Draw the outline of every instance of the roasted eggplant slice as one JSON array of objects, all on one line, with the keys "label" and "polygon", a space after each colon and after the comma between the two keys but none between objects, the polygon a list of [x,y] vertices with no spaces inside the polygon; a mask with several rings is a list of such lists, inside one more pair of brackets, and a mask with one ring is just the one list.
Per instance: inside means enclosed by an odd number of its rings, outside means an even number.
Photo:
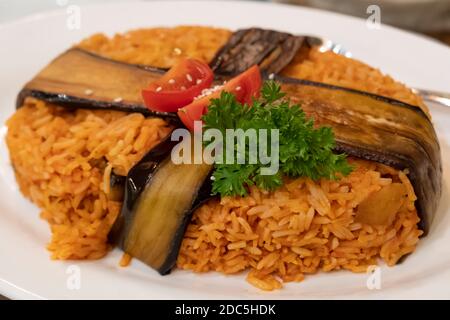
[{"label": "roasted eggplant slice", "polygon": [[120,246],[125,252],[149,265],[163,275],[169,273],[176,261],[185,230],[193,212],[198,205],[211,198],[211,188],[210,173],[213,166],[206,164],[174,164],[171,160],[171,151],[175,143],[167,139],[150,151],[129,173],[126,179],[125,199],[121,213],[110,232],[110,240]]},{"label": "roasted eggplant slice", "polygon": [[418,198],[417,208],[421,219],[421,228],[427,232],[440,199],[442,185],[442,168],[439,142],[430,119],[420,108],[387,98],[355,90],[347,89],[321,83],[281,77],[275,77],[281,83],[282,90],[292,102],[299,103],[305,112],[314,118],[317,125],[325,125],[333,128],[337,144],[336,151],[346,153],[352,156],[385,164],[402,170],[407,169],[416,194]]},{"label": "roasted eggplant slice", "polygon": [[229,40],[217,53],[210,64],[215,74],[222,76],[232,76],[243,72],[253,65],[258,64],[263,72],[268,74],[272,73],[276,74],[291,62],[297,52],[304,42],[304,37],[292,35],[288,33],[281,32],[256,28],[237,30]]},{"label": "roasted eggplant slice", "polygon": [[22,106],[25,98],[29,96],[60,105],[65,106],[81,108],[108,109],[130,112],[139,112],[151,116],[157,116],[170,119],[176,119],[176,114],[151,111],[145,107],[141,94],[141,90],[154,80],[160,77],[164,71],[156,68],[133,65],[114,61],[77,48],[73,48],[63,53],[55,59],[26,84],[19,94],[16,103],[17,108]]}]

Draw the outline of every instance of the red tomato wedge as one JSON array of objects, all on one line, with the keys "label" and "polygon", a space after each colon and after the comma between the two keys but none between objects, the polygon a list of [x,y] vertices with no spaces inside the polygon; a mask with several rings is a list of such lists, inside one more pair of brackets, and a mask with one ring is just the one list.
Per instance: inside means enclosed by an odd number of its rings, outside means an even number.
[{"label": "red tomato wedge", "polygon": [[241,103],[251,104],[253,97],[258,97],[262,83],[260,70],[258,66],[255,65],[226,83],[221,89],[203,97],[195,100],[188,105],[178,110],[178,116],[185,126],[190,130],[194,131],[194,121],[200,121],[202,116],[207,112],[207,108],[212,98],[219,98],[223,90],[234,94],[237,100]]},{"label": "red tomato wedge", "polygon": [[183,59],[160,78],[154,82],[150,83],[148,87],[142,90],[142,95],[145,104],[150,110],[166,112],[175,112],[180,108],[192,102],[195,97],[201,94],[202,90],[211,86],[214,74],[208,65],[198,60],[192,59]]}]

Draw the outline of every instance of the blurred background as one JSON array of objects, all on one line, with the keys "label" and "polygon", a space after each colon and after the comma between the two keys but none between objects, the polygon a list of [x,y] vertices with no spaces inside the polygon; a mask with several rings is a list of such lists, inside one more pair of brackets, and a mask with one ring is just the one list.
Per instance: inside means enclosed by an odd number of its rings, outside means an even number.
[{"label": "blurred background", "polygon": [[[367,18],[372,13],[379,9],[382,24],[387,24],[427,35],[433,37],[450,45],[450,0],[272,0],[273,2],[278,2],[293,5],[305,6]],[[68,4],[72,4],[81,5],[91,3],[95,3],[125,1],[140,1],[138,0],[0,0],[0,23],[13,20],[23,16],[44,11],[56,9]],[[249,0],[247,1],[259,1],[270,2],[271,0]],[[139,0],[142,1],[153,1],[151,0]]]},{"label": "blurred background", "polygon": [[281,2],[290,4],[307,6],[355,16],[367,18],[374,8],[373,5],[378,6],[381,14],[381,23],[391,25],[430,36],[442,41],[450,45],[450,0],[277,0],[274,2]]}]

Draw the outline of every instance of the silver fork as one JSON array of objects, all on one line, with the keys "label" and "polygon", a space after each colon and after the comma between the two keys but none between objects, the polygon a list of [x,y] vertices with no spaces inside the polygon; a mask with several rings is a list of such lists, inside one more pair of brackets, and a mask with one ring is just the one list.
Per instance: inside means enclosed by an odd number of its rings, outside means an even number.
[{"label": "silver fork", "polygon": [[[328,39],[311,36],[307,36],[306,39],[310,45],[318,46],[321,52],[331,51],[337,54],[342,55],[348,57],[352,57],[351,52],[347,50],[340,44],[334,42]],[[412,88],[412,91],[422,97],[426,101],[437,103],[446,107],[450,107],[450,93],[442,92],[431,90],[415,88]]]}]

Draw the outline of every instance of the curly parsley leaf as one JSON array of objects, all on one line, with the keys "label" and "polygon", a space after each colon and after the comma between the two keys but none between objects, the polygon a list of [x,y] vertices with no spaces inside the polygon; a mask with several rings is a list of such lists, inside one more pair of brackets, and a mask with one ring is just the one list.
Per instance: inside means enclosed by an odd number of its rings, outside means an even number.
[{"label": "curly parsley leaf", "polygon": [[[258,159],[255,164],[248,161],[256,154],[251,154],[249,146],[250,142],[248,138],[235,139],[230,143],[224,141],[223,150],[231,150],[235,160],[239,155],[245,159],[245,164],[239,164],[215,163],[213,175],[213,193],[223,196],[231,196],[235,195],[244,196],[248,193],[248,187],[254,185],[265,190],[274,190],[283,184],[283,176],[297,177],[304,176],[316,180],[321,178],[336,179],[340,176],[348,175],[352,170],[344,154],[333,154],[335,143],[334,133],[330,127],[315,127],[313,119],[308,117],[298,104],[292,105],[285,97],[279,84],[273,81],[266,81],[261,90],[260,98],[256,100],[249,106],[240,104],[232,93],[222,92],[220,98],[212,99],[207,113],[203,116],[204,130],[213,128],[219,130],[225,138],[227,129],[241,129],[245,132],[250,129],[257,131],[261,129],[277,129],[279,135],[277,140],[279,160],[279,169],[276,173],[269,175],[262,175],[262,169],[269,166]],[[256,133],[256,140],[259,148],[267,148],[267,155],[276,150],[271,150],[271,134],[267,137],[269,141],[262,141],[260,136]]]},{"label": "curly parsley leaf", "polygon": [[223,196],[234,195],[245,196],[247,193],[247,187],[254,184],[252,177],[253,177],[255,168],[251,166],[247,165],[235,164],[218,164],[215,169],[212,176],[213,178],[212,190],[213,194],[219,194]]}]

